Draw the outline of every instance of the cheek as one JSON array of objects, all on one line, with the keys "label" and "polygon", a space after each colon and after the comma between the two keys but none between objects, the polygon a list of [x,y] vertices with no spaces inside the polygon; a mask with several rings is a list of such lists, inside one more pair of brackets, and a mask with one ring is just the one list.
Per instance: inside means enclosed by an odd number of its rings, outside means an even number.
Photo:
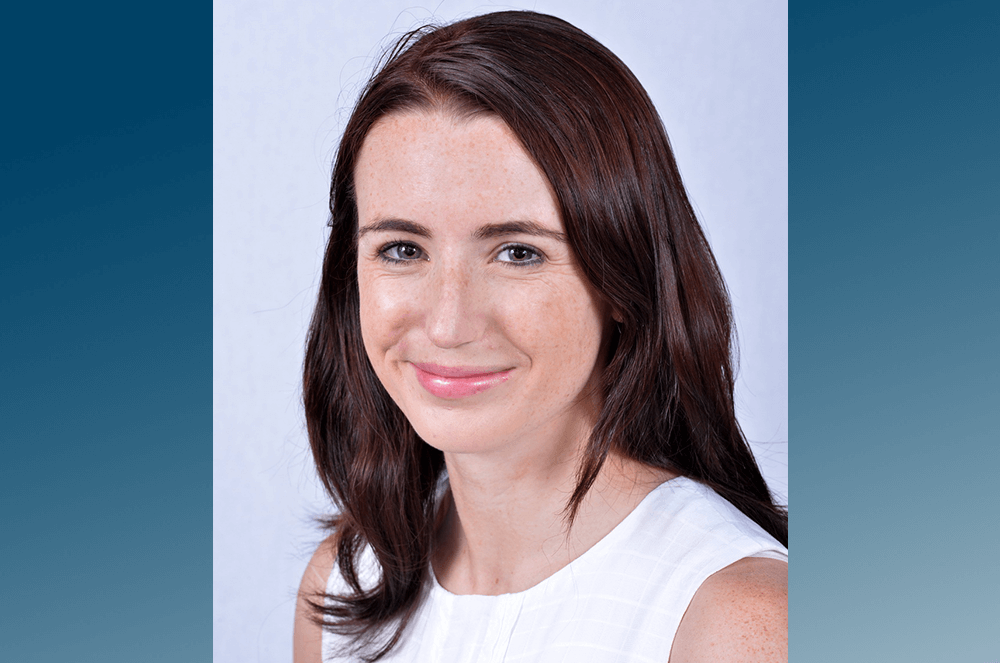
[{"label": "cheek", "polygon": [[562,370],[567,373],[580,374],[586,380],[596,364],[602,342],[603,323],[598,312],[588,299],[581,298],[577,300],[564,303],[559,315],[554,317],[551,332],[554,346],[553,351],[555,359],[562,363]]},{"label": "cheek", "polygon": [[572,390],[579,386],[575,382],[586,381],[593,370],[600,352],[606,317],[590,293],[582,286],[568,288],[564,286],[549,289],[543,296],[525,297],[507,301],[502,307],[502,315],[509,339],[525,353],[538,368],[544,368],[543,376],[553,381],[568,382],[564,387]]},{"label": "cheek", "polygon": [[392,279],[371,277],[361,271],[358,278],[359,288],[360,320],[363,340],[370,359],[374,365],[378,365],[387,350],[400,342],[407,326],[407,322],[413,315],[414,302],[397,283],[392,283]]}]

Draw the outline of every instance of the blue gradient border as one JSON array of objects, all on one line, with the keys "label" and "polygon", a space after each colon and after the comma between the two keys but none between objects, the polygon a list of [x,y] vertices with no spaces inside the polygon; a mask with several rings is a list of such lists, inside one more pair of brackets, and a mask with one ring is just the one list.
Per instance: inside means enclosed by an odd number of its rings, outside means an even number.
[{"label": "blue gradient border", "polygon": [[1000,13],[996,4],[980,2],[798,2],[790,5],[790,324],[791,545],[790,660],[811,662],[878,661],[989,663],[1000,660],[1000,536],[996,470],[1000,464],[998,326],[1000,266],[1000,102]]},{"label": "blue gradient border", "polygon": [[4,581],[0,609],[0,661],[209,661],[211,656],[211,239],[212,167],[211,136],[211,3],[182,2],[167,6],[117,2],[21,4],[5,8],[0,46],[4,63],[3,148],[0,152],[0,246],[2,377],[3,460],[0,471]]}]

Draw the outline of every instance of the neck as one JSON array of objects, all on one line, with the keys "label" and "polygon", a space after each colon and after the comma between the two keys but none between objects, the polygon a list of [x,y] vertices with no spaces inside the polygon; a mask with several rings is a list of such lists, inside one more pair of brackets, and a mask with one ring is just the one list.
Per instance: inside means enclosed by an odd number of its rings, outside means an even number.
[{"label": "neck", "polygon": [[616,456],[609,457],[595,483],[582,502],[572,526],[567,525],[566,507],[576,485],[579,449],[572,453],[554,458],[491,459],[472,455],[446,454],[451,492],[435,546],[434,567],[440,584],[453,593],[493,595],[522,591],[542,581],[580,556],[618,525],[652,489],[674,475]]}]

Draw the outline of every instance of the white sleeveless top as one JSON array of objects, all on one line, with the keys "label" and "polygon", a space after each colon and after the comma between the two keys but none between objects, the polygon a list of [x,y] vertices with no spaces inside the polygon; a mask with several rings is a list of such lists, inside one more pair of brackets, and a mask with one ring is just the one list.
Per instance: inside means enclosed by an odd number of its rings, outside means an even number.
[{"label": "white sleeveless top", "polygon": [[[431,572],[431,585],[418,611],[393,650],[382,661],[445,663],[483,662],[606,663],[628,661],[666,663],[677,627],[696,591],[709,576],[744,557],[769,557],[787,562],[787,549],[714,491],[692,480],[680,476],[656,487],[618,526],[577,559],[542,582],[522,592],[497,596],[455,595],[440,586]],[[337,658],[347,641],[323,631],[324,661],[348,661],[352,658]],[[342,594],[346,588],[335,566],[327,585],[327,593]],[[361,566],[374,572],[373,557],[368,553]]]}]

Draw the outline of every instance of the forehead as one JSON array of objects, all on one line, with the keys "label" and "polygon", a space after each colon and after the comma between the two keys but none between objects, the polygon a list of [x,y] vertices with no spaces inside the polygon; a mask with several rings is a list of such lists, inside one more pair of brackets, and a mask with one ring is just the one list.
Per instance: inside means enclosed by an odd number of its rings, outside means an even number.
[{"label": "forehead", "polygon": [[462,118],[438,110],[389,114],[377,122],[368,133],[359,154],[355,171],[355,184],[359,214],[366,219],[380,216],[436,218],[465,217],[487,222],[527,216],[541,222],[555,212],[555,223],[559,225],[555,196],[548,181],[509,128],[497,116],[482,114]]}]

